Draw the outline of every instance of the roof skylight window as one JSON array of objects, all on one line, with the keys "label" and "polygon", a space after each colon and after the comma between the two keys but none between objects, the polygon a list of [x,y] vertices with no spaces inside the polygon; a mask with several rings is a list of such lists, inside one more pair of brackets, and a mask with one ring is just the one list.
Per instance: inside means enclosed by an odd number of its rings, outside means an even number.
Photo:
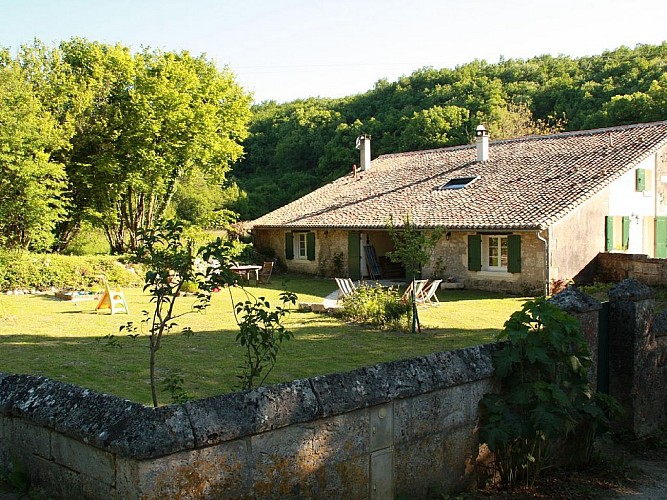
[{"label": "roof skylight window", "polygon": [[440,190],[461,189],[469,185],[480,177],[462,177],[460,178],[455,178],[450,180],[446,183],[438,188]]}]

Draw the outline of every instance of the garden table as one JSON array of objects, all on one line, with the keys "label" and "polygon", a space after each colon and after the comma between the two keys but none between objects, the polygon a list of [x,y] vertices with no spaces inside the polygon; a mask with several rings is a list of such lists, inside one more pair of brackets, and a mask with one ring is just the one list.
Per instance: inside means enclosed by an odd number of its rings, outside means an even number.
[{"label": "garden table", "polygon": [[228,268],[233,272],[246,279],[249,283],[251,275],[254,275],[256,285],[258,285],[259,277],[259,272],[262,268],[262,266],[256,265],[235,265]]}]

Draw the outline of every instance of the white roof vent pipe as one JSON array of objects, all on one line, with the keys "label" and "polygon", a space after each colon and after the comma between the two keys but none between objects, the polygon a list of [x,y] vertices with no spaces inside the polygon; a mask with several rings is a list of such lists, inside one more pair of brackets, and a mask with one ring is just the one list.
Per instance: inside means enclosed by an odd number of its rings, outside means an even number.
[{"label": "white roof vent pipe", "polygon": [[475,134],[476,135],[477,155],[477,162],[484,162],[488,161],[489,157],[489,137],[488,132],[484,126],[480,124],[477,126]]},{"label": "white roof vent pipe", "polygon": [[360,171],[369,171],[371,164],[371,136],[367,134],[362,134],[357,138],[356,143],[356,149],[360,151]]}]

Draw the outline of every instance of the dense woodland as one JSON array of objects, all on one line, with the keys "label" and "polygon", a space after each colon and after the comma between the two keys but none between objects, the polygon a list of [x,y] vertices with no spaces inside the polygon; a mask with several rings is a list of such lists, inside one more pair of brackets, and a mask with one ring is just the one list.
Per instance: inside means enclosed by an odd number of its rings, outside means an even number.
[{"label": "dense woodland", "polygon": [[527,60],[475,61],[453,69],[423,68],[395,82],[379,80],[369,92],[339,99],[312,98],[285,103],[265,102],[251,107],[251,96],[236,83],[231,68],[218,68],[203,56],[148,50],[133,54],[126,46],[104,44],[75,38],[50,49],[37,41],[22,47],[14,54],[0,47],[0,248],[64,251],[84,228],[94,227],[105,235],[113,254],[133,250],[139,231],[163,217],[178,219],[188,225],[205,228],[225,228],[233,218],[253,219],[300,196],[349,171],[358,158],[354,140],[361,132],[372,135],[373,157],[389,153],[470,143],[477,124],[485,123],[493,139],[667,119],[667,43],[624,48],[585,58],[542,56]]},{"label": "dense woodland", "polygon": [[489,129],[492,140],[562,130],[577,130],[667,119],[667,43],[658,46],[640,45],[633,49],[623,48],[584,58],[541,56],[526,60],[507,59],[494,64],[478,60],[453,69],[423,68],[393,83],[380,79],[369,92],[340,99],[313,98],[285,103],[265,102],[254,107],[243,159],[233,169],[233,174],[247,195],[233,205],[243,218],[252,219],[286,203],[349,171],[352,164],[358,162],[358,152],[354,150],[355,138],[362,132],[372,135],[372,155],[463,144],[470,142],[477,124],[484,123]]}]

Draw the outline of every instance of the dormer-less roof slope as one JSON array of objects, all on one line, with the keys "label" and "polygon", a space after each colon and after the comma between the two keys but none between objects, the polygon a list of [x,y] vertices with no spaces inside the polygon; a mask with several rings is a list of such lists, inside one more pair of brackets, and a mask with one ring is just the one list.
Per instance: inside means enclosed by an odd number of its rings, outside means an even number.
[{"label": "dormer-less roof slope", "polygon": [[[449,229],[545,229],[667,143],[667,122],[651,123],[490,142],[489,160],[482,163],[476,162],[476,146],[470,145],[405,153],[383,155],[374,160],[369,171],[343,177],[254,221],[252,227],[283,227],[295,229],[324,228],[362,229],[385,228],[390,215],[399,224],[407,213],[417,227],[445,226]],[[438,189],[453,178],[479,177],[463,189]]]}]

